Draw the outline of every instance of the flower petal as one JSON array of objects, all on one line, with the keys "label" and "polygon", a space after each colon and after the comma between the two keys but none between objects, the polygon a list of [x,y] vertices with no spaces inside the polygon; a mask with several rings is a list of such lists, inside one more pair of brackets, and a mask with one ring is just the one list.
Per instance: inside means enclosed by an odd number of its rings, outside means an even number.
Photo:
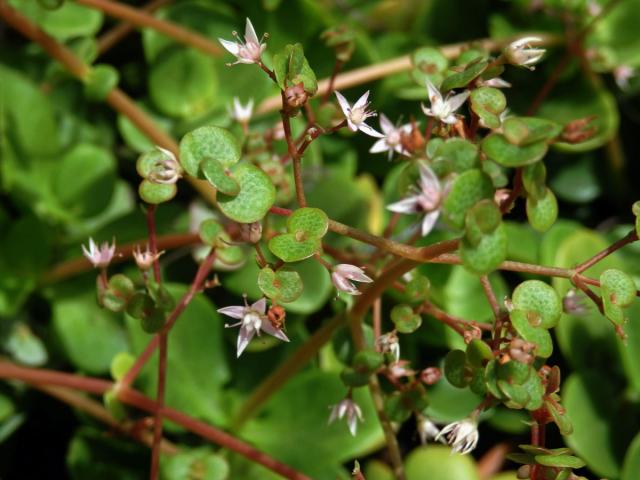
[{"label": "flower petal", "polygon": [[379,138],[383,138],[386,136],[385,135],[377,131],[368,125],[364,123],[360,123],[357,127],[361,131],[366,134],[373,137]]},{"label": "flower petal", "polygon": [[395,128],[393,124],[384,113],[380,113],[379,121],[382,131],[386,134],[395,130]]},{"label": "flower petal", "polygon": [[436,223],[440,213],[439,210],[434,210],[434,211],[427,213],[424,217],[421,224],[421,230],[422,236],[428,235],[433,229]]},{"label": "flower petal", "polygon": [[245,42],[248,43],[254,43],[255,45],[259,45],[259,42],[260,43],[254,28],[249,18],[247,16],[246,20],[245,35]]},{"label": "flower petal", "polygon": [[266,298],[262,297],[251,305],[251,309],[261,314],[265,314],[266,310]]},{"label": "flower petal", "polygon": [[217,312],[235,319],[243,319],[246,307],[242,306],[227,306],[229,307],[224,307],[217,310]]},{"label": "flower petal", "polygon": [[369,151],[369,153],[381,153],[392,149],[387,145],[386,140],[387,139],[378,139],[373,145]]},{"label": "flower petal", "polygon": [[335,269],[339,274],[351,280],[367,283],[373,282],[374,281],[365,274],[364,275],[364,270],[356,266],[349,264],[338,264]]},{"label": "flower petal", "polygon": [[255,330],[243,328],[241,327],[238,337],[237,342],[237,358],[241,357],[240,356],[248,345],[255,334]]},{"label": "flower petal", "polygon": [[[350,116],[351,107],[346,99],[340,92],[336,91],[334,93],[336,96],[341,109],[345,117],[349,120]],[[351,124],[350,127],[351,129]]]},{"label": "flower petal", "polygon": [[230,41],[220,38],[218,38],[218,40],[225,49],[233,55],[237,57],[237,54],[238,56],[240,50],[240,46],[235,42]]},{"label": "flower petal", "polygon": [[418,196],[412,196],[386,206],[386,209],[398,213],[416,213],[419,211],[418,206]]},{"label": "flower petal", "polygon": [[367,103],[370,91],[366,91],[356,102],[353,107],[353,110],[365,107]]},{"label": "flower petal", "polygon": [[269,320],[262,321],[261,330],[278,339],[285,342],[289,342],[290,341],[286,334],[282,330],[277,328],[273,326]]},{"label": "flower petal", "polygon": [[470,95],[470,91],[466,91],[447,99],[447,102],[452,112],[453,112],[460,108]]},{"label": "flower petal", "polygon": [[442,102],[443,98],[442,95],[438,89],[427,77],[426,81],[426,85],[428,92],[428,96],[431,103],[432,104],[436,102]]}]

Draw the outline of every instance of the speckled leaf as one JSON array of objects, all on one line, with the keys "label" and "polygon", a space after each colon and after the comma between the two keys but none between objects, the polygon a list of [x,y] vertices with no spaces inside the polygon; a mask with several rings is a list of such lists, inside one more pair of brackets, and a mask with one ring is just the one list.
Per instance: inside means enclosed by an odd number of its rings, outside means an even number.
[{"label": "speckled leaf", "polygon": [[500,127],[501,123],[500,115],[506,107],[507,103],[504,94],[496,88],[488,87],[482,87],[472,91],[470,98],[471,109],[477,114],[484,126],[493,129]]},{"label": "speckled leaf", "polygon": [[528,280],[517,286],[513,293],[512,302],[515,308],[527,312],[535,312],[539,317],[539,324],[537,326],[548,329],[554,327],[558,322],[562,313],[562,304],[554,288],[546,283],[538,280]]},{"label": "speckled leaf", "polygon": [[414,311],[409,305],[401,304],[393,307],[393,308],[390,314],[391,319],[399,333],[411,333],[417,330],[422,325],[422,319],[420,315],[414,312]]},{"label": "speckled leaf", "polygon": [[154,183],[145,179],[140,184],[138,192],[142,200],[150,204],[159,204],[170,200],[177,194],[177,188],[175,184],[164,184]]},{"label": "speckled leaf", "polygon": [[277,302],[282,303],[292,302],[299,298],[303,291],[303,284],[298,272],[284,269],[279,270],[274,272],[271,268],[265,267],[260,272],[257,280],[260,290],[268,297]]},{"label": "speckled leaf", "polygon": [[227,169],[218,161],[210,158],[206,158],[201,162],[200,166],[202,173],[207,180],[221,193],[231,196],[237,195],[240,191],[240,186],[237,181],[227,174]]},{"label": "speckled leaf", "polygon": [[251,223],[262,219],[266,214],[275,201],[275,188],[268,175],[259,168],[251,164],[247,164],[243,163],[236,166],[232,169],[232,178],[240,184],[240,191],[237,195],[232,197],[223,194],[219,194],[217,199],[219,208],[223,214],[235,221],[242,223]]},{"label": "speckled leaf", "polygon": [[412,53],[411,58],[413,66],[411,73],[412,78],[420,85],[424,87],[427,79],[431,81],[434,85],[440,85],[444,77],[443,75],[449,63],[447,59],[438,49],[431,47],[422,47]]},{"label": "speckled leaf", "polygon": [[551,190],[547,188],[544,196],[537,200],[530,196],[527,197],[526,206],[527,217],[530,225],[536,230],[542,232],[546,232],[556,221],[558,214],[558,206],[556,197]]},{"label": "speckled leaf", "polygon": [[460,229],[464,227],[465,216],[467,211],[480,200],[493,198],[494,190],[492,183],[489,177],[478,169],[473,169],[465,172],[460,175],[454,180],[449,192],[442,205],[443,215],[444,220],[451,225]]},{"label": "speckled leaf", "polygon": [[520,147],[512,144],[506,139],[504,135],[497,133],[493,133],[483,139],[481,147],[483,152],[490,158],[499,164],[506,167],[517,167],[527,165],[535,162],[543,158],[547,151],[547,144],[541,141]]},{"label": "speckled leaf", "polygon": [[500,224],[492,233],[482,236],[478,244],[473,246],[465,237],[461,242],[460,247],[460,254],[464,267],[473,273],[480,275],[487,274],[494,270],[506,259],[507,246],[508,241],[504,225]]},{"label": "speckled leaf", "polygon": [[214,126],[203,126],[186,134],[182,139],[180,143],[180,162],[185,171],[192,176],[196,177],[203,178],[200,169],[200,163],[207,158],[218,161],[223,167],[228,168],[235,164],[239,161],[241,153],[240,145],[235,136],[226,129]]},{"label": "speckled leaf", "polygon": [[298,234],[303,234],[308,238],[322,238],[326,233],[328,229],[328,218],[325,212],[317,208],[304,207],[294,211],[287,219],[287,228],[289,233]]},{"label": "speckled leaf", "polygon": [[538,315],[530,315],[524,311],[515,309],[510,314],[511,323],[521,338],[528,342],[534,343],[536,346],[535,352],[537,356],[544,358],[548,358],[551,354],[553,350],[553,344],[549,332],[544,328],[531,325],[540,320]]},{"label": "speckled leaf", "polygon": [[319,252],[321,248],[321,243],[320,239],[314,238],[299,241],[294,234],[282,234],[274,237],[269,241],[268,246],[269,250],[280,259],[286,262],[296,262],[307,258]]},{"label": "speckled leaf", "polygon": [[445,356],[444,370],[445,376],[450,384],[458,388],[464,388],[469,384],[470,376],[466,364],[467,357],[464,351],[460,350],[452,350]]}]

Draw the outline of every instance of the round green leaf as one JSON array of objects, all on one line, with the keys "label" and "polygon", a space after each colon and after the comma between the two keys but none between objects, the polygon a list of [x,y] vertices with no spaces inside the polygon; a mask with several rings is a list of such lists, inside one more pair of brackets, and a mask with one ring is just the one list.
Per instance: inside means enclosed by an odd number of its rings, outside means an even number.
[{"label": "round green leaf", "polygon": [[493,133],[483,139],[481,146],[483,152],[491,159],[502,166],[509,167],[517,167],[527,165],[536,162],[544,157],[547,151],[547,144],[542,141],[522,146],[514,145],[507,140],[503,134]]},{"label": "round green leaf", "polygon": [[536,162],[536,163],[528,165],[522,168],[522,183],[526,192],[528,197],[535,201],[542,199],[546,194],[547,190],[546,185],[546,168],[543,162]]},{"label": "round green leaf", "polygon": [[445,356],[444,370],[445,376],[451,385],[460,388],[465,388],[469,383],[469,373],[466,367],[466,362],[467,358],[465,352],[461,350],[452,350]]},{"label": "round green leaf", "polygon": [[46,8],[36,1],[10,0],[10,4],[41,27],[47,33],[59,40],[67,40],[75,37],[88,36],[93,36],[100,30],[103,20],[103,14],[98,10],[80,5],[74,2],[66,1],[60,8],[50,9]]},{"label": "round green leaf", "polygon": [[464,267],[473,273],[480,275],[488,274],[494,270],[506,259],[507,249],[507,236],[503,225],[501,223],[492,233],[482,236],[478,244],[474,245],[469,242],[467,238],[463,238],[460,244],[460,254]]},{"label": "round green leaf", "polygon": [[600,276],[600,281],[603,294],[603,301],[608,302],[621,307],[627,307],[636,299],[636,287],[634,281],[629,275],[622,271],[617,269],[607,269]]},{"label": "round green leaf", "polygon": [[414,274],[410,281],[406,285],[405,294],[409,297],[410,301],[421,301],[429,298],[431,287],[431,283],[427,277],[418,273],[414,273]]},{"label": "round green leaf", "polygon": [[503,129],[505,138],[511,143],[518,146],[524,146],[541,141],[548,143],[556,138],[562,132],[563,126],[554,121],[535,117],[509,117],[504,121]]},{"label": "round green leaf", "polygon": [[216,220],[211,218],[205,220],[200,224],[199,231],[199,235],[203,243],[207,245],[214,246],[218,246],[223,244],[222,237],[225,232],[223,226]]},{"label": "round green leaf", "polygon": [[139,185],[138,192],[142,200],[150,204],[158,204],[166,202],[172,199],[177,194],[177,188],[175,184],[165,184],[155,183],[145,179]]},{"label": "round green leaf", "polygon": [[479,162],[478,146],[468,140],[460,138],[451,138],[444,141],[439,138],[433,138],[428,144],[428,155],[432,160],[432,167],[435,173],[441,178],[453,172],[457,173],[461,173],[470,169],[477,167]]},{"label": "round green leaf", "polygon": [[553,348],[553,344],[549,333],[545,328],[533,326],[531,321],[538,322],[540,317],[536,314],[532,315],[528,312],[518,309],[511,311],[510,315],[511,323],[521,338],[536,345],[535,351],[536,355],[543,358],[547,358],[551,355]]},{"label": "round green leaf", "polygon": [[111,360],[110,371],[111,377],[116,381],[122,380],[126,374],[135,363],[136,359],[131,353],[127,352],[120,352]]},{"label": "round green leaf", "polygon": [[481,171],[476,169],[471,169],[461,174],[454,180],[448,193],[442,205],[443,215],[444,220],[451,225],[460,229],[464,227],[465,216],[467,211],[480,200],[493,198],[494,190],[492,183],[489,177]]},{"label": "round green leaf", "polygon": [[467,347],[466,354],[467,359],[470,364],[476,367],[480,367],[493,358],[493,354],[490,346],[482,340],[478,339],[472,339],[469,343]]},{"label": "round green leaf", "polygon": [[269,250],[280,259],[286,262],[296,262],[310,257],[315,254],[320,252],[321,248],[321,240],[316,238],[312,238],[304,240],[298,240],[294,234],[282,234],[274,237],[269,241],[268,246]]},{"label": "round green leaf", "polygon": [[389,315],[399,333],[412,333],[420,327],[422,323],[422,319],[420,315],[414,312],[410,306],[406,305],[395,305]]},{"label": "round green leaf", "polygon": [[502,122],[499,115],[503,112],[507,105],[506,98],[500,90],[490,87],[481,87],[472,91],[470,97],[470,102],[472,110],[477,114],[484,126],[493,129],[499,128]]},{"label": "round green leaf", "polygon": [[158,110],[167,115],[179,118],[189,118],[201,116],[210,110],[215,98],[217,90],[217,81],[212,58],[194,49],[179,47],[165,49],[156,59],[152,65],[149,77],[149,91],[151,99]]},{"label": "round green leaf", "polygon": [[411,76],[420,86],[425,87],[426,80],[430,80],[434,85],[440,85],[444,77],[443,74],[448,66],[448,60],[438,49],[431,47],[422,47],[412,53],[411,57],[413,68],[411,72]]},{"label": "round green leaf", "polygon": [[115,160],[109,151],[91,144],[80,143],[62,158],[56,173],[52,178],[54,193],[63,207],[72,215],[80,217],[87,217],[96,215],[105,209],[112,197],[115,185]]},{"label": "round green leaf", "polygon": [[405,464],[406,476],[407,480],[424,480],[427,478],[430,480],[480,480],[475,463],[469,455],[451,454],[451,449],[445,446],[431,445],[416,448],[407,456]]},{"label": "round green leaf", "polygon": [[542,232],[546,232],[556,221],[558,214],[558,206],[556,198],[552,191],[547,188],[546,193],[543,197],[537,200],[530,196],[527,197],[526,206],[527,217],[530,225],[536,230]]},{"label": "round green leaf", "polygon": [[225,480],[229,478],[229,467],[226,460],[221,456],[217,454],[209,447],[203,447],[195,449],[182,449],[177,453],[173,455],[165,455],[161,456],[161,480],[168,480],[189,479],[195,476],[203,480]]},{"label": "round green leaf", "polygon": [[118,71],[110,65],[101,65],[103,64],[94,66],[84,79],[85,86],[84,87],[85,94],[90,100],[97,101],[103,101],[111,90],[117,86],[119,79]]},{"label": "round green leaf", "polygon": [[240,192],[235,196],[228,196],[223,194],[219,194],[217,199],[219,208],[223,214],[237,222],[244,223],[251,223],[262,219],[266,214],[275,201],[275,188],[268,175],[259,168],[251,164],[244,163],[235,166],[232,170],[232,177],[240,186]]},{"label": "round green leaf", "polygon": [[287,219],[287,228],[289,232],[297,235],[304,234],[304,238],[322,238],[326,233],[328,229],[328,218],[326,214],[322,209],[306,207],[294,211]]},{"label": "round green leaf", "polygon": [[47,362],[48,358],[47,348],[42,340],[34,334],[27,324],[19,322],[13,328],[5,341],[4,346],[5,350],[11,355],[11,357],[21,364],[34,367],[42,366]]},{"label": "round green leaf", "polygon": [[221,164],[223,168],[228,168],[235,164],[239,161],[241,154],[240,144],[234,135],[229,131],[223,128],[214,126],[203,126],[188,133],[183,137],[180,143],[180,162],[185,171],[190,175],[195,177],[202,178],[200,170],[200,165],[203,160],[207,159],[211,159],[215,160]]},{"label": "round green leaf", "polygon": [[266,267],[261,270],[257,280],[260,290],[268,297],[275,301],[283,303],[293,302],[302,295],[303,288],[303,284],[298,272],[284,269],[281,269],[275,272],[270,267]]},{"label": "round green leaf", "polygon": [[548,329],[556,326],[562,313],[562,304],[554,288],[546,283],[538,280],[528,280],[517,286],[513,293],[512,302],[515,308],[527,312],[535,312],[539,317],[539,322],[536,326]]},{"label": "round green leaf", "polygon": [[228,170],[221,165],[218,161],[209,158],[206,158],[201,162],[200,166],[203,176],[221,193],[231,196],[237,195],[240,191],[240,186],[237,181],[230,177]]}]

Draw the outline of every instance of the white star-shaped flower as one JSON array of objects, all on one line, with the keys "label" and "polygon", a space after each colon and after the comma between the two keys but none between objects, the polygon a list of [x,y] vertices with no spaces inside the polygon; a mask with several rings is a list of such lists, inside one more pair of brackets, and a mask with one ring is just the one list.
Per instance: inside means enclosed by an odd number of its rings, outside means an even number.
[{"label": "white star-shaped flower", "polygon": [[471,93],[467,91],[453,96],[450,92],[445,99],[439,90],[433,84],[429,79],[426,79],[426,85],[430,102],[430,108],[425,107],[422,103],[422,109],[425,115],[436,118],[441,121],[447,124],[454,124],[458,121],[455,113],[464,103]]},{"label": "white star-shaped flower", "polygon": [[249,18],[247,18],[244,39],[244,43],[236,32],[232,32],[237,41],[229,41],[221,38],[217,38],[225,49],[235,56],[237,60],[233,64],[241,63],[246,64],[258,63],[261,59],[262,54],[266,48],[266,43],[262,42],[257,36],[253,26]]},{"label": "white star-shaped flower", "polygon": [[330,424],[337,419],[341,419],[346,416],[346,420],[350,433],[355,437],[357,430],[357,421],[364,421],[360,407],[349,396],[332,407],[332,409],[328,423]]},{"label": "white star-shaped flower", "polygon": [[386,115],[380,114],[379,121],[384,137],[376,141],[369,151],[371,153],[381,153],[387,151],[389,160],[392,158],[394,152],[404,155],[408,155],[402,144],[402,138],[403,134],[409,134],[412,130],[412,125],[408,124],[398,127],[393,125]]},{"label": "white star-shaped flower", "polygon": [[233,97],[233,107],[227,106],[227,110],[230,116],[236,121],[240,123],[247,123],[251,118],[253,113],[254,101],[252,98],[247,102],[246,106],[241,103],[238,97]]},{"label": "white star-shaped flower", "polygon": [[338,102],[347,121],[349,129],[355,132],[359,130],[367,135],[378,138],[383,138],[385,135],[377,131],[365,123],[367,118],[378,115],[375,112],[368,109],[369,105],[368,98],[370,91],[365,92],[352,107],[344,96],[340,92],[336,91],[335,92]]},{"label": "white star-shaped flower", "polygon": [[225,324],[225,328],[240,326],[237,343],[237,357],[239,357],[247,346],[255,334],[260,335],[261,331],[273,336],[285,342],[289,342],[288,338],[283,331],[273,326],[266,315],[266,298],[261,298],[249,307],[246,301],[244,306],[231,306],[218,309],[217,311],[222,314],[241,321],[234,324]]},{"label": "white star-shaped flower", "polygon": [[373,280],[365,274],[361,268],[348,264],[339,264],[332,268],[333,270],[331,274],[333,285],[339,290],[352,295],[360,295],[361,293],[352,282],[353,281],[368,283],[372,282]]},{"label": "white star-shaped flower", "polygon": [[466,419],[452,423],[444,427],[435,438],[436,442],[444,438],[448,444],[452,447],[452,452],[457,452],[462,454],[466,454],[472,451],[477,445],[479,438],[478,425],[476,420],[467,417]]},{"label": "white star-shaped flower", "polygon": [[83,254],[93,265],[96,268],[106,268],[111,261],[115,253],[116,248],[115,239],[110,246],[108,242],[103,242],[99,247],[90,237],[89,242],[89,246],[88,250],[84,245],[81,246]]},{"label": "white star-shaped flower", "polygon": [[538,37],[523,37],[511,43],[504,49],[503,54],[508,62],[513,65],[526,67],[532,70],[532,66],[540,61],[546,51],[545,49],[537,48],[533,48],[531,44],[542,42],[542,39]]},{"label": "white star-shaped flower", "polygon": [[387,206],[388,210],[399,213],[407,214],[424,213],[424,217],[422,221],[421,230],[422,235],[425,236],[430,233],[439,217],[441,204],[444,196],[443,188],[438,178],[428,165],[421,163],[419,166],[420,171],[419,188],[415,194]]}]

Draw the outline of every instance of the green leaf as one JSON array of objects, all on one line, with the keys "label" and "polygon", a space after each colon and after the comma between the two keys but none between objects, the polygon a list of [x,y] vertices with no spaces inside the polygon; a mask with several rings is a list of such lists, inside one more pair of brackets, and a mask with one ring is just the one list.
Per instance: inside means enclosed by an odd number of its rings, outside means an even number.
[{"label": "green leaf", "polygon": [[152,101],[159,111],[169,116],[179,118],[190,118],[202,116],[210,110],[217,92],[217,77],[213,65],[212,58],[197,50],[180,47],[164,50],[155,60],[151,66],[149,77],[149,93]]},{"label": "green leaf", "polygon": [[511,323],[521,338],[536,345],[535,354],[540,357],[547,358],[551,355],[553,348],[553,344],[549,332],[545,329],[541,327],[532,325],[532,320],[539,323],[540,319],[539,315],[533,314],[520,310],[514,309],[510,314]]},{"label": "green leaf", "polygon": [[484,138],[481,145],[482,151],[491,159],[502,166],[509,167],[518,167],[530,164],[538,161],[543,158],[547,151],[547,144],[543,141],[533,143],[523,146],[514,145],[507,140],[503,134],[493,133]]},{"label": "green leaf", "polygon": [[57,299],[53,304],[53,325],[54,331],[67,357],[76,368],[89,374],[103,374],[108,372],[113,358],[117,354],[128,349],[125,333],[116,315],[98,307],[93,292],[71,297]]},{"label": "green leaf", "polygon": [[640,433],[635,436],[635,437],[628,448],[625,456],[621,476],[621,480],[635,480],[635,477],[640,470]]},{"label": "green leaf", "polygon": [[210,218],[203,221],[199,227],[199,236],[204,244],[212,246],[220,246],[224,245],[224,240],[230,240],[225,237],[226,232],[220,223],[214,219]]},{"label": "green leaf", "polygon": [[20,322],[14,326],[4,344],[4,347],[11,357],[21,364],[35,367],[44,365],[48,360],[48,354],[45,345],[41,339],[33,333],[27,324]]},{"label": "green leaf", "polygon": [[503,127],[504,135],[508,142],[518,146],[525,146],[542,141],[548,143],[555,139],[563,130],[563,126],[554,121],[535,117],[510,117],[505,120]]},{"label": "green leaf", "polygon": [[460,254],[464,267],[473,273],[480,275],[484,275],[489,273],[496,269],[506,258],[508,240],[504,226],[501,224],[491,233],[482,236],[477,245],[473,245],[466,237],[461,240],[460,247]]},{"label": "green leaf", "polygon": [[[192,416],[218,425],[226,423],[227,412],[223,406],[222,391],[230,376],[222,338],[223,322],[212,303],[203,295],[197,295],[182,314],[172,329],[168,342],[168,357],[167,378],[180,380],[167,382],[166,391],[166,403],[176,409],[187,412]],[[127,316],[126,323],[134,355],[139,355],[151,340],[151,335],[144,333],[139,325],[139,321]],[[157,351],[141,372],[140,383],[143,392],[150,396],[155,395],[157,378]],[[187,286],[177,285],[167,285],[167,289],[173,298],[180,298],[187,290]]]},{"label": "green leaf", "polygon": [[177,480],[190,479],[196,476],[200,479],[205,480],[227,480],[229,477],[229,467],[226,460],[222,456],[215,453],[211,447],[201,447],[194,449],[182,449],[173,455],[162,455],[161,458],[160,476],[161,480]]},{"label": "green leaf", "polygon": [[422,325],[422,319],[420,315],[414,312],[412,308],[409,305],[401,304],[393,307],[390,314],[390,317],[399,333],[411,333],[417,330]]},{"label": "green leaf", "polygon": [[328,229],[328,218],[326,214],[322,209],[306,207],[295,210],[287,219],[287,226],[288,232],[299,236],[302,234],[307,238],[322,238],[326,233]]},{"label": "green leaf", "polygon": [[483,341],[479,339],[472,339],[469,343],[467,347],[466,353],[466,357],[469,363],[475,367],[480,367],[493,358],[493,354],[491,348]]},{"label": "green leaf", "polygon": [[257,280],[260,290],[269,298],[278,303],[287,303],[292,302],[299,298],[303,291],[303,284],[298,272],[284,269],[281,269],[275,272],[269,267],[266,267],[261,270]]},{"label": "green leaf", "polygon": [[379,444],[383,437],[371,399],[365,389],[355,389],[353,398],[362,410],[364,422],[358,423],[357,436],[351,436],[344,421],[337,420],[331,424],[326,423],[330,412],[328,406],[335,405],[345,397],[346,389],[334,373],[309,370],[296,376],[268,400],[260,417],[252,420],[243,428],[242,437],[258,448],[315,479],[334,478],[341,464],[361,456]]},{"label": "green leaf", "polygon": [[477,468],[472,458],[468,455],[452,454],[450,448],[443,446],[431,445],[416,448],[407,456],[405,464],[406,476],[407,480],[424,480],[427,471],[429,480],[479,480],[480,478],[477,472]]},{"label": "green leaf", "polygon": [[180,162],[185,171],[191,176],[201,178],[200,165],[203,160],[210,159],[217,161],[225,168],[229,168],[240,160],[241,151],[240,144],[234,135],[229,131],[223,128],[214,126],[203,126],[186,134],[182,139],[180,143]]},{"label": "green leaf", "polygon": [[80,143],[62,157],[55,176],[51,180],[53,184],[53,191],[60,204],[64,208],[72,215],[79,217],[88,217],[96,215],[105,209],[109,203],[114,192],[116,176],[116,165],[115,160],[111,153],[107,150],[92,144]]},{"label": "green leaf", "polygon": [[558,214],[558,206],[556,198],[552,191],[547,188],[544,196],[537,200],[530,196],[527,197],[526,206],[527,217],[530,225],[536,230],[540,232],[546,232],[556,221]]},{"label": "green leaf", "polygon": [[527,193],[527,197],[536,202],[545,197],[547,191],[546,184],[546,168],[543,162],[536,162],[536,163],[528,165],[522,168],[522,181],[524,188]]},{"label": "green leaf", "polygon": [[617,436],[614,427],[618,419],[614,416],[615,408],[614,401],[616,396],[608,377],[593,371],[576,374],[571,374],[564,384],[563,389],[563,403],[567,411],[566,415],[572,420],[574,430],[572,434],[566,437],[566,442],[573,451],[585,460],[590,469],[598,476],[613,478],[619,478],[622,460],[621,455],[625,448],[616,441]]},{"label": "green leaf", "polygon": [[453,73],[445,78],[441,85],[440,89],[443,93],[453,89],[456,89],[465,87],[487,69],[488,63],[486,60],[478,59],[469,63],[462,72]]},{"label": "green leaf", "polygon": [[289,86],[303,83],[304,89],[309,95],[314,95],[317,90],[317,82],[315,74],[304,55],[303,47],[300,43],[286,45],[283,50],[273,56],[273,68],[278,84],[282,90]]},{"label": "green leaf", "polygon": [[482,87],[472,91],[470,97],[471,108],[478,116],[484,126],[493,129],[498,129],[501,125],[500,115],[505,109],[507,104],[505,95],[498,89],[489,87]]},{"label": "green leaf", "polygon": [[450,138],[443,142],[441,138],[433,138],[428,144],[427,150],[434,149],[429,155],[432,160],[432,167],[435,173],[441,178],[453,172],[458,173],[462,173],[473,168],[477,168],[479,163],[478,146],[468,140],[460,138]]},{"label": "green leaf", "polygon": [[426,80],[430,80],[435,85],[440,85],[444,77],[444,73],[448,66],[448,60],[438,49],[431,47],[422,47],[412,52],[411,59],[413,67],[411,75],[415,82],[425,88]]},{"label": "green leaf", "polygon": [[155,183],[145,179],[140,184],[138,190],[141,199],[147,203],[152,204],[158,204],[166,202],[174,198],[177,192],[177,188],[175,184],[169,184]]},{"label": "green leaf", "polygon": [[556,326],[562,313],[562,304],[555,290],[548,284],[538,280],[528,280],[517,286],[513,293],[512,302],[515,308],[527,312],[533,312],[539,316],[539,322],[536,326],[548,329]]},{"label": "green leaf", "polygon": [[207,158],[201,162],[200,167],[205,178],[221,193],[230,196],[236,196],[240,191],[240,184],[230,176],[228,170],[221,165],[219,161]]},{"label": "green leaf", "polygon": [[85,84],[84,91],[88,99],[95,101],[103,101],[111,90],[116,87],[119,81],[119,74],[117,70],[110,65],[105,65],[101,64],[93,67],[83,80]]},{"label": "green leaf", "polygon": [[123,379],[126,374],[134,364],[136,360],[136,358],[128,352],[121,352],[112,358],[110,368],[110,372],[111,376],[115,381],[119,381]]},{"label": "green leaf", "polygon": [[467,211],[480,200],[493,198],[494,190],[492,183],[488,176],[479,170],[475,169],[471,169],[463,173],[456,177],[452,184],[449,192],[442,205],[443,217],[446,222],[455,227],[461,229],[464,227],[465,216]]},{"label": "green leaf", "polygon": [[71,2],[67,1],[59,8],[52,10],[45,8],[37,1],[25,0],[9,0],[11,5],[37,24],[47,33],[59,40],[67,40],[74,37],[87,36],[93,36],[100,30],[103,20],[103,16],[100,11]]},{"label": "green leaf", "polygon": [[560,467],[573,468],[575,469],[583,467],[586,463],[584,461],[577,457],[569,455],[538,455],[534,457],[538,464],[553,467]]},{"label": "green leaf", "polygon": [[446,378],[450,384],[458,388],[465,388],[469,383],[470,377],[470,373],[467,368],[466,365],[467,358],[465,352],[461,350],[452,350],[445,356],[444,373]]},{"label": "green leaf", "polygon": [[603,300],[605,303],[609,302],[614,305],[625,307],[629,306],[636,298],[636,287],[632,278],[623,271],[616,269],[608,269],[600,274],[600,282],[603,294]]},{"label": "green leaf", "polygon": [[316,238],[312,238],[304,240],[298,240],[294,234],[282,234],[274,237],[269,241],[268,246],[269,250],[276,256],[287,263],[300,261],[310,257],[321,251],[321,240]]},{"label": "green leaf", "polygon": [[223,194],[219,194],[217,199],[219,208],[224,215],[235,221],[242,223],[252,223],[261,220],[266,214],[275,201],[275,188],[269,176],[259,168],[251,164],[245,163],[236,165],[232,169],[232,177],[240,186],[240,192],[235,196],[228,196]]}]

